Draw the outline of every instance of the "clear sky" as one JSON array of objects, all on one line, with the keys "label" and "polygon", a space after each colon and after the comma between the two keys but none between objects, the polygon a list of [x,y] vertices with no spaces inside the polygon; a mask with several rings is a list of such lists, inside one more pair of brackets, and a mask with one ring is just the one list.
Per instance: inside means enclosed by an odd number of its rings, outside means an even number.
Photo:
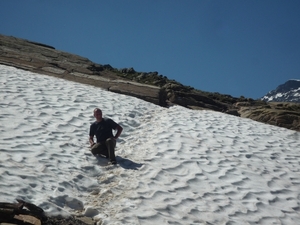
[{"label": "clear sky", "polygon": [[115,68],[133,67],[136,71],[145,72],[157,71],[161,74],[201,90],[231,95],[237,97],[242,95],[246,97],[257,98],[261,97],[268,92],[289,79],[300,79],[300,0],[150,0],[112,0],[106,1],[96,0],[92,1],[80,0],[65,1],[61,0],[0,0],[0,33],[39,42],[50,45],[59,50],[65,51],[86,57],[99,64],[109,64]]}]

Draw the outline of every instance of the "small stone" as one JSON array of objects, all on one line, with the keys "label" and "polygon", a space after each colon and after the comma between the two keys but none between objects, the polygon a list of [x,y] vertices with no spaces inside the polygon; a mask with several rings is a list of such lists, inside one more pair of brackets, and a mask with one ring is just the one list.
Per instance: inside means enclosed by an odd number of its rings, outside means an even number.
[{"label": "small stone", "polygon": [[18,224],[8,223],[0,223],[0,225],[16,225]]},{"label": "small stone", "polygon": [[76,217],[76,219],[88,225],[94,225],[95,223],[95,222],[92,218],[83,216],[84,217]]},{"label": "small stone", "polygon": [[85,210],[83,214],[84,216],[89,217],[93,217],[99,214],[99,211],[90,206],[88,206]]}]

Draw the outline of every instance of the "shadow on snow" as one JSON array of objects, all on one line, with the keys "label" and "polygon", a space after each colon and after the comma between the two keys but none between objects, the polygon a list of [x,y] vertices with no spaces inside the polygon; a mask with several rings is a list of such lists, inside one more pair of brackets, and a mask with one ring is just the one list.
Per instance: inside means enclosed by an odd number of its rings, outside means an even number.
[{"label": "shadow on snow", "polygon": [[[118,156],[116,156],[116,160],[118,165],[123,168],[126,169],[136,170],[140,168],[143,164],[134,162],[132,160],[128,159]],[[104,158],[106,157],[97,156],[97,164],[101,166],[107,166],[108,162],[108,159]]]}]

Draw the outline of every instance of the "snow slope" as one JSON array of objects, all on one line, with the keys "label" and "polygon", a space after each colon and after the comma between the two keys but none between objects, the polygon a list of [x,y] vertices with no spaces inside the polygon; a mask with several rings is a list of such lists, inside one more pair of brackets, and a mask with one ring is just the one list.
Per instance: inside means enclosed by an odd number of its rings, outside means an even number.
[{"label": "snow slope", "polygon": [[[70,213],[85,214],[104,224],[290,224],[298,224],[300,220],[300,136],[298,132],[259,123],[250,120],[210,111],[194,111],[179,107],[163,108],[132,97],[112,93],[94,87],[36,74],[0,65],[0,201],[13,202],[15,198],[20,197],[42,207],[49,213],[65,214]],[[123,126],[124,130],[117,144],[118,166],[108,165],[106,159],[94,158],[88,150],[88,136],[89,126],[93,121],[92,112],[95,107],[102,107],[104,115],[113,119]]]}]

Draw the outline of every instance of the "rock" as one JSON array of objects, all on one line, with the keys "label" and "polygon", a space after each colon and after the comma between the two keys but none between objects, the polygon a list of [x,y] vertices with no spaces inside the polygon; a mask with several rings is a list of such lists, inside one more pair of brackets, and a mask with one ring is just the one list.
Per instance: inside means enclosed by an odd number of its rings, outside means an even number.
[{"label": "rock", "polygon": [[236,116],[240,116],[240,115],[237,109],[228,109],[230,110],[226,110],[225,113]]},{"label": "rock", "polygon": [[41,208],[35,205],[28,202],[26,202],[20,199],[16,199],[18,202],[19,204],[18,205],[21,209],[24,206],[25,207],[32,212],[40,213],[40,214],[44,213],[44,210]]},{"label": "rock", "polygon": [[0,202],[0,225],[5,224],[23,224],[42,225],[40,224],[47,225],[70,225],[68,224],[77,225],[91,225],[96,223],[92,219],[84,216],[79,218],[71,217],[66,218],[58,217],[54,217],[48,216],[44,214],[44,210],[37,206],[31,203],[18,199],[18,203],[12,203]]},{"label": "rock", "polygon": [[55,49],[54,47],[44,44],[36,42],[30,41],[27,42],[34,45],[36,45],[41,46],[46,48]]},{"label": "rock", "polygon": [[94,72],[100,72],[104,70],[103,66],[95,64],[93,64],[89,66],[88,65],[87,69]]},{"label": "rock", "polygon": [[123,68],[118,71],[125,74],[129,73],[127,74],[133,74],[137,72],[131,67],[132,68]]},{"label": "rock", "polygon": [[17,225],[19,224],[11,223],[0,223],[0,225]]},{"label": "rock", "polygon": [[183,91],[184,87],[183,85],[176,83],[168,83],[166,84],[165,84],[163,88],[167,89],[167,90],[169,89],[170,91],[170,89],[174,91]]},{"label": "rock", "polygon": [[141,73],[141,75],[137,76],[137,80],[142,80],[146,78],[146,74],[145,73]]},{"label": "rock", "polygon": [[87,225],[92,225],[96,224],[96,220],[95,222],[92,218],[84,216],[82,217],[76,217],[76,219],[82,222]]},{"label": "rock", "polygon": [[127,73],[127,68],[122,68],[124,69],[120,69],[119,72],[123,73]]},{"label": "rock", "polygon": [[34,225],[41,225],[41,221],[35,217],[33,216],[28,215],[24,215],[20,214],[21,215],[15,215],[14,218],[15,219],[20,221],[21,222]]},{"label": "rock", "polygon": [[134,69],[135,68],[130,67],[132,68],[127,69],[127,73],[131,74],[136,73]]},{"label": "rock", "polygon": [[251,103],[247,102],[238,102],[233,105],[236,107],[240,107],[251,106]]},{"label": "rock", "polygon": [[[66,218],[49,217],[50,218],[46,218],[48,219],[41,224],[46,225],[89,225],[89,224],[91,225],[91,223],[85,223],[89,220],[80,220],[82,219],[72,217]],[[95,224],[94,222],[93,224]]]},{"label": "rock", "polygon": [[113,68],[110,64],[106,64],[102,66],[104,67],[103,68],[107,70],[113,70]]},{"label": "rock", "polygon": [[273,102],[265,105],[256,105],[248,107],[242,107],[237,111],[240,113],[241,117],[248,118],[261,122],[286,128],[294,130],[300,131],[300,104],[296,103],[279,103]]},{"label": "rock", "polygon": [[[42,220],[46,219],[43,209],[33,204],[26,202],[22,200],[18,199],[18,203],[9,203],[1,202],[0,205],[0,222],[12,223],[23,224],[23,223],[36,225],[40,225]],[[24,209],[24,207],[28,209],[28,210]]]},{"label": "rock", "polygon": [[89,207],[86,208],[83,214],[84,216],[89,217],[93,217],[99,214],[99,211],[95,209],[94,208],[89,206]]}]

